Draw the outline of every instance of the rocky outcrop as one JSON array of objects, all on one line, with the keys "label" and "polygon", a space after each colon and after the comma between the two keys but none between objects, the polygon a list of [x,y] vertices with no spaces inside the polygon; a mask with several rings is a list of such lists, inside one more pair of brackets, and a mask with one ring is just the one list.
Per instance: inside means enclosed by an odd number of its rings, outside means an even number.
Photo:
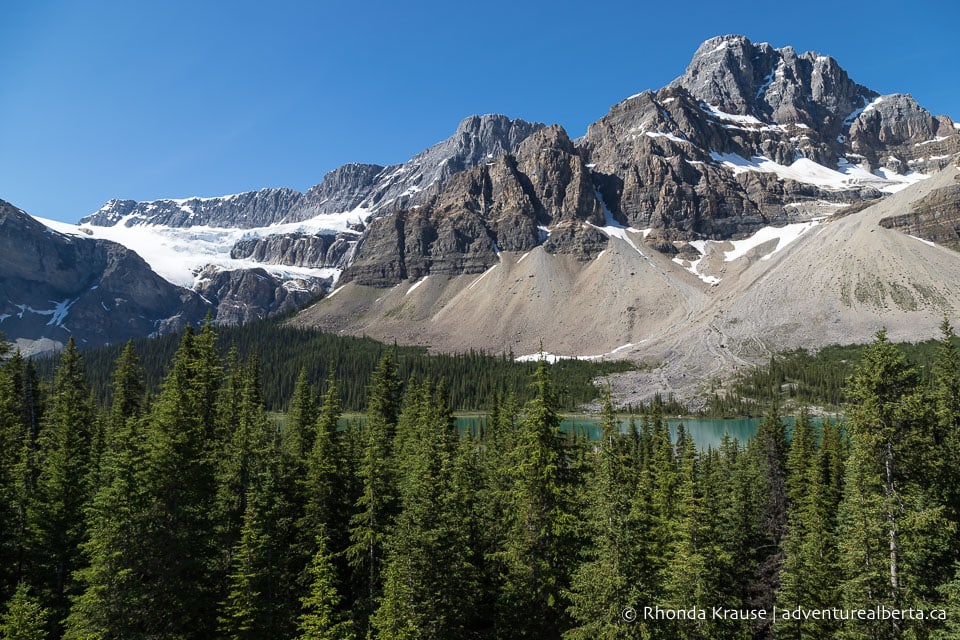
[{"label": "rocky outcrop", "polygon": [[519,148],[516,156],[504,155],[486,164],[453,176],[445,188],[427,203],[372,222],[362,237],[353,262],[341,277],[341,282],[353,281],[376,286],[390,286],[404,279],[415,279],[433,273],[453,275],[482,272],[497,262],[499,251],[529,251],[548,238],[547,225],[558,230],[549,245],[551,252],[574,254],[587,260],[605,247],[607,237],[586,224],[604,225],[603,211],[583,160],[562,127],[553,126],[531,135]]},{"label": "rocky outcrop", "polygon": [[125,225],[149,224],[176,227],[207,226],[216,227],[250,228],[266,226],[276,223],[303,198],[302,194],[292,189],[281,188],[277,189],[265,189],[227,196],[207,198],[166,199],[142,202],[127,200],[110,200],[95,213],[82,219],[81,222],[101,226],[112,226],[123,220]]},{"label": "rocky outcrop", "polygon": [[943,167],[951,154],[960,151],[960,137],[949,118],[934,118],[907,95],[882,96],[852,81],[834,59],[810,52],[799,54],[791,48],[776,49],[765,43],[755,45],[743,36],[724,36],[706,41],[697,51],[685,74],[660,91],[640,93],[614,106],[608,115],[589,127],[579,146],[610,209],[625,223],[658,231],[655,236],[672,240],[699,238],[722,239],[746,236],[763,226],[789,223],[824,213],[812,203],[857,204],[882,197],[882,190],[908,180],[909,172],[933,172]]},{"label": "rocky outcrop", "polygon": [[298,310],[319,296],[325,287],[330,285],[330,280],[310,279],[281,280],[262,269],[222,270],[210,265],[199,275],[196,291],[216,307],[216,320],[218,324],[236,325]]},{"label": "rocky outcrop", "polygon": [[343,233],[335,235],[295,233],[297,234],[280,234],[241,240],[235,243],[230,252],[231,258],[248,260],[268,264],[316,268],[331,267],[344,269],[348,264],[360,235]]},{"label": "rocky outcrop", "polygon": [[81,346],[95,346],[178,329],[201,320],[211,307],[193,292],[171,284],[153,272],[137,254],[115,243],[61,234],[49,229],[9,203],[0,201],[0,308],[0,331],[25,346],[34,341],[43,341],[51,346],[62,345],[72,335]]},{"label": "rocky outcrop", "polygon": [[839,133],[844,119],[858,108],[876,98],[878,94],[852,81],[833,58],[812,52],[799,54],[791,47],[776,49],[767,43],[754,44],[744,36],[728,35],[709,39],[699,47],[685,73],[669,87],[683,87],[693,98],[707,103],[726,113],[754,117],[761,121],[782,124],[802,124],[824,134]]},{"label": "rocky outcrop", "polygon": [[881,226],[892,229],[960,251],[960,183],[947,187],[937,189],[915,202],[909,212],[884,218],[880,222]]},{"label": "rocky outcrop", "polygon": [[207,198],[166,199],[151,201],[111,200],[93,214],[82,219],[81,223],[110,227],[123,219],[125,225],[148,224],[181,227],[204,225],[216,227],[252,228],[287,222],[300,222],[324,214],[357,211],[361,217],[390,213],[425,202],[439,191],[451,176],[504,154],[515,152],[521,142],[544,125],[498,115],[484,115],[465,118],[451,137],[421,152],[403,164],[388,166],[351,163],[329,172],[320,183],[303,194],[291,189],[265,189],[228,196]]}]

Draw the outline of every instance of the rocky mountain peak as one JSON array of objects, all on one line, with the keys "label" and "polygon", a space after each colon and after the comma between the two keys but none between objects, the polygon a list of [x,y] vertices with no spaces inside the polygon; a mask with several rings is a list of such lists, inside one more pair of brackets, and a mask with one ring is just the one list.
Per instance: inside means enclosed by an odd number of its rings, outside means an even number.
[{"label": "rocky mountain peak", "polygon": [[855,83],[833,58],[813,52],[798,53],[791,47],[776,49],[767,43],[754,44],[744,35],[727,35],[706,40],[698,49],[684,74],[669,86],[685,88],[692,96],[709,104],[724,113],[755,117],[762,121],[780,124],[802,124],[816,128],[826,127],[839,130],[842,123],[849,115],[878,97],[877,93]]}]

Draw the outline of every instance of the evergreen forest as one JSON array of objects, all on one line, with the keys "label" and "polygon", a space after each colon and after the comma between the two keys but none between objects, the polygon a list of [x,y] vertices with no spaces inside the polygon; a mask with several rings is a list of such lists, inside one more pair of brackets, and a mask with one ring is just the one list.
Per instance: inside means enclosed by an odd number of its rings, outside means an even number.
[{"label": "evergreen forest", "polygon": [[[802,410],[789,434],[774,401],[753,438],[702,451],[682,427],[672,440],[656,404],[620,430],[609,397],[603,402],[602,437],[592,442],[560,430],[559,368],[541,361],[531,365],[523,395],[490,388],[484,429],[463,434],[455,425],[450,380],[399,367],[397,350],[381,349],[363,385],[363,421],[342,421],[346,380],[335,361],[319,379],[303,365],[285,398],[267,400],[264,388],[275,385],[259,353],[223,348],[211,323],[181,334],[154,385],[135,344],[118,349],[103,396],[88,381],[86,356],[71,342],[61,354],[49,386],[33,362],[8,349],[0,371],[0,639],[521,639],[946,639],[960,636],[960,352],[947,322],[928,371],[922,372],[880,331],[843,382],[845,422],[814,424]],[[267,409],[278,404],[288,409],[280,422]]]}]

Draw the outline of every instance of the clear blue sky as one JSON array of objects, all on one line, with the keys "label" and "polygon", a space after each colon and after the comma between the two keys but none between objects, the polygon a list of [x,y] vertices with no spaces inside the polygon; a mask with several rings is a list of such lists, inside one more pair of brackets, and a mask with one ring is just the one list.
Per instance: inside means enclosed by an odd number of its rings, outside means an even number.
[{"label": "clear blue sky", "polygon": [[219,195],[266,187],[285,186],[303,190],[320,181],[326,172],[346,162],[397,163],[449,135],[467,114],[496,112],[535,121],[560,123],[575,137],[621,98],[645,89],[661,87],[682,72],[700,41],[716,35],[741,32],[753,40],[833,55],[855,80],[882,93],[909,92],[931,111],[960,118],[960,48],[956,47],[960,10],[955,2],[717,2],[627,1],[534,2],[492,0],[467,2],[257,1],[79,1],[10,0],[0,10],[0,197],[34,214],[73,222],[111,198],[145,199]]}]

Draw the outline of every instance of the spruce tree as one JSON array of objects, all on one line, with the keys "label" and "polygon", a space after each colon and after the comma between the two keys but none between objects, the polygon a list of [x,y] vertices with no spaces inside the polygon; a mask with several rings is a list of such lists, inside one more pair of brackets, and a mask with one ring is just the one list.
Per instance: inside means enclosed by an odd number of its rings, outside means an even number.
[{"label": "spruce tree", "polygon": [[362,630],[366,630],[365,619],[374,609],[382,590],[383,580],[382,574],[386,540],[396,512],[396,492],[392,460],[393,441],[399,413],[400,385],[395,364],[391,352],[386,352],[372,377],[368,398],[367,421],[363,429],[363,447],[358,468],[361,491],[350,524],[350,545],[347,550],[347,557],[354,572],[359,612],[358,622]]},{"label": "spruce tree", "polygon": [[601,438],[592,455],[592,473],[587,480],[587,537],[592,543],[586,558],[572,576],[570,594],[570,614],[577,625],[563,634],[565,638],[586,640],[631,637],[642,637],[644,621],[627,622],[621,613],[627,606],[640,607],[650,603],[643,591],[649,584],[650,572],[646,566],[650,554],[640,541],[648,539],[647,523],[633,507],[638,492],[639,470],[637,443],[627,436],[620,434],[608,392],[604,404]]},{"label": "spruce tree", "polygon": [[113,378],[112,393],[113,399],[98,476],[99,486],[87,511],[88,537],[82,548],[89,565],[75,574],[84,589],[73,601],[67,623],[66,638],[117,638],[134,636],[139,628],[139,615],[144,606],[139,591],[139,576],[150,569],[141,565],[142,557],[141,539],[144,534],[142,518],[146,504],[138,480],[144,469],[145,445],[141,420],[144,398],[143,373],[132,345],[128,343],[118,361]]},{"label": "spruce tree", "polygon": [[383,597],[373,620],[379,639],[464,637],[474,618],[477,571],[470,563],[468,513],[460,499],[464,496],[456,487],[457,434],[452,412],[441,386],[434,395],[425,387],[415,397],[418,405],[404,407],[404,413],[411,412],[417,417],[416,429],[409,434],[404,456],[397,464],[407,470],[399,487],[401,509],[389,540]]},{"label": "spruce tree", "polygon": [[140,577],[141,596],[148,607],[141,613],[141,623],[145,633],[208,637],[214,632],[217,595],[216,580],[211,571],[218,554],[215,544],[213,514],[216,466],[211,453],[212,445],[208,438],[215,404],[212,400],[220,365],[211,360],[209,352],[210,336],[201,341],[188,328],[183,337],[169,373],[147,419],[145,463],[139,481],[147,502],[144,512],[143,563],[150,570]]},{"label": "spruce tree", "polygon": [[[887,339],[885,331],[879,331],[875,341],[866,349],[848,388],[851,450],[847,463],[844,494],[840,509],[840,553],[844,576],[841,588],[846,604],[857,607],[909,608],[934,596],[934,586],[945,581],[943,573],[950,565],[943,562],[952,526],[944,517],[944,508],[936,502],[927,485],[929,459],[935,458],[926,425],[935,419],[930,410],[931,404],[918,387],[917,373]],[[847,624],[844,631],[852,637],[895,638],[924,627],[915,621],[855,621]]]},{"label": "spruce tree", "polygon": [[285,427],[283,433],[284,450],[293,460],[304,460],[312,448],[313,444],[315,425],[317,418],[317,409],[312,389],[307,377],[306,370],[301,368],[293,393]]},{"label": "spruce tree", "polygon": [[505,572],[499,598],[498,633],[503,637],[557,638],[568,625],[566,597],[570,570],[569,558],[576,543],[573,537],[572,489],[569,472],[569,459],[560,425],[555,395],[545,361],[540,360],[535,375],[535,398],[526,404],[510,460],[512,481],[507,506],[507,529],[500,558]]},{"label": "spruce tree", "polygon": [[299,623],[297,640],[353,640],[355,636],[352,622],[343,612],[341,605],[341,597],[337,588],[337,575],[324,533],[321,528],[315,543],[316,551],[308,568],[309,584],[308,594],[302,599],[302,613],[299,619]]},{"label": "spruce tree", "polygon": [[[832,608],[839,602],[838,593],[839,575],[835,528],[836,504],[832,495],[830,459],[823,446],[817,447],[810,421],[804,411],[798,419],[794,428],[788,460],[790,496],[787,530],[783,540],[784,559],[780,576],[780,590],[777,596],[777,605],[783,610]],[[777,637],[803,639],[829,638],[838,625],[835,620],[777,620]]]},{"label": "spruce tree", "polygon": [[72,338],[61,355],[50,402],[38,440],[39,473],[35,489],[27,508],[27,525],[29,529],[32,579],[39,586],[38,597],[51,610],[51,623],[59,628],[67,614],[69,597],[77,593],[77,585],[72,573],[83,565],[80,547],[85,538],[84,511],[92,493],[91,482],[95,474],[90,462],[94,425],[94,410],[90,403],[90,394],[84,378],[82,359]]},{"label": "spruce tree", "polygon": [[272,637],[289,638],[295,633],[297,613],[300,609],[297,557],[294,546],[296,538],[295,517],[285,485],[286,477],[283,471],[283,461],[278,443],[270,452],[262,468],[251,478],[240,537],[232,555],[233,561],[228,583],[228,593],[221,609],[220,630],[224,637],[236,640]]},{"label": "spruce tree", "polygon": [[44,640],[49,637],[47,632],[48,618],[48,611],[40,605],[38,601],[29,595],[27,587],[24,583],[20,583],[13,596],[7,603],[6,611],[0,618],[0,639],[5,640]]}]

